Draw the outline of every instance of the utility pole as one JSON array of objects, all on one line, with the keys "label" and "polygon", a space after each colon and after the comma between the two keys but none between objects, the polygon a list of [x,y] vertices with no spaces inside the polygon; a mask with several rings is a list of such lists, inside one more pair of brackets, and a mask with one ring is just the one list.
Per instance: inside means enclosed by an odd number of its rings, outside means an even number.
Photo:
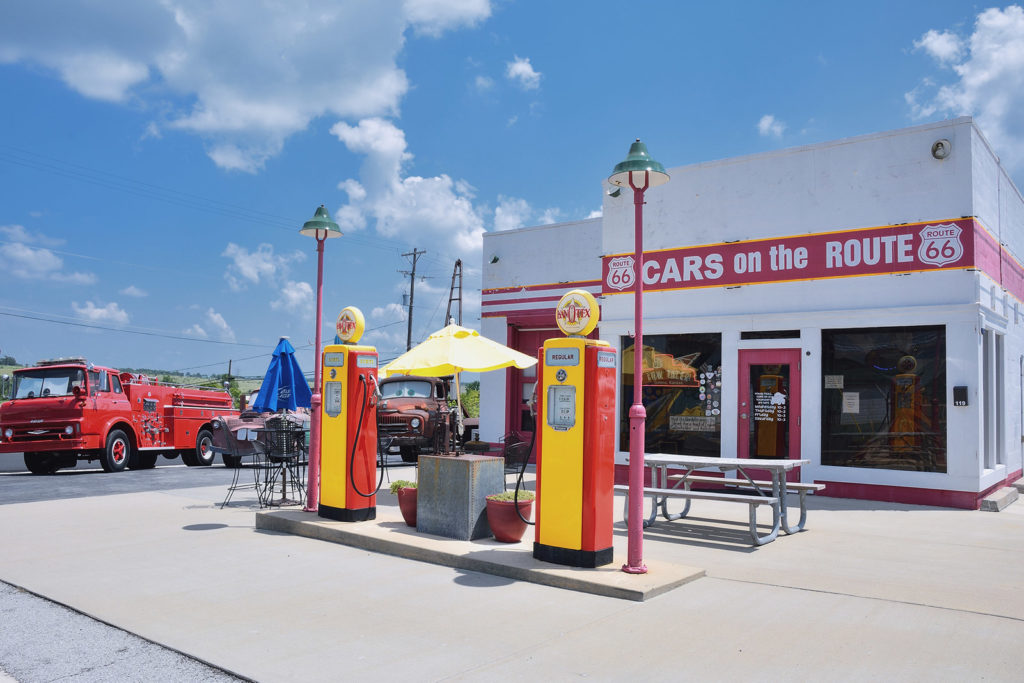
[{"label": "utility pole", "polygon": [[403,274],[410,276],[410,288],[408,306],[407,345],[407,351],[411,349],[413,312],[416,264],[419,257],[427,252],[424,250],[420,252],[415,246],[413,252],[402,254],[403,257],[412,257],[412,266],[411,271],[398,271]]}]

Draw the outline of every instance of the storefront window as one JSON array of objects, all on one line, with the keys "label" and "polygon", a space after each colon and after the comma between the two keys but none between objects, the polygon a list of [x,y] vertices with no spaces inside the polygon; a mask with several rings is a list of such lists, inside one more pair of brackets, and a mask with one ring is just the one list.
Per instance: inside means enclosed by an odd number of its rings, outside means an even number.
[{"label": "storefront window", "polygon": [[[647,413],[645,439],[645,452],[678,453],[719,456],[721,440],[721,334],[685,334],[681,335],[645,335],[643,357],[643,403]],[[620,450],[629,451],[629,428],[628,413],[633,401],[634,346],[632,338],[622,337],[621,375]]]},{"label": "storefront window", "polygon": [[946,351],[944,326],[832,330],[822,330],[822,465],[936,472],[946,472],[946,386],[945,369]]}]

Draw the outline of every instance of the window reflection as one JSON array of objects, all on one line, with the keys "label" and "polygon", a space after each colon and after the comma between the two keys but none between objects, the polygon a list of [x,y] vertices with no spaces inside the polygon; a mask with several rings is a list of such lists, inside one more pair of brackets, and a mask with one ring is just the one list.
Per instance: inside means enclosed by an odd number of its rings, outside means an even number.
[{"label": "window reflection", "polygon": [[[642,361],[643,383],[643,403],[647,413],[645,437],[645,451],[650,452],[679,453],[719,456],[721,440],[721,334],[683,334],[679,335],[645,335]],[[629,451],[629,428],[628,415],[633,396],[634,344],[632,339],[624,337],[622,343],[620,421],[620,450]]]},{"label": "window reflection", "polygon": [[822,465],[946,472],[946,423],[945,326],[864,329],[823,330],[822,457]]}]

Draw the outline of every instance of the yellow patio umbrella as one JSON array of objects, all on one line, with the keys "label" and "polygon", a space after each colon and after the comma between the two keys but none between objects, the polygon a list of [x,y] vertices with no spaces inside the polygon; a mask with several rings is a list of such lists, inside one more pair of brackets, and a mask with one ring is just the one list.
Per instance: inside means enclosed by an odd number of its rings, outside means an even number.
[{"label": "yellow patio umbrella", "polygon": [[403,354],[381,369],[381,376],[410,375],[438,377],[455,374],[458,409],[457,417],[460,434],[462,429],[461,398],[459,375],[460,371],[485,372],[514,366],[522,370],[537,364],[537,359],[482,336],[476,331],[455,324],[451,324],[432,334],[423,342]]}]

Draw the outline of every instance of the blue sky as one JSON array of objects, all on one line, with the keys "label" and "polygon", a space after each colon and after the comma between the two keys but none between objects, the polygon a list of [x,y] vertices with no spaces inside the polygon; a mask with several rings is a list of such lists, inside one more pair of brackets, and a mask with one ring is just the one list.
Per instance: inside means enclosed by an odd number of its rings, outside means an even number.
[{"label": "blue sky", "polygon": [[323,202],[346,234],[325,244],[324,337],[332,340],[334,321],[343,306],[360,306],[383,361],[405,350],[406,323],[401,304],[413,247],[427,252],[417,263],[413,340],[442,326],[454,259],[464,259],[464,325],[479,326],[481,235],[489,231],[588,218],[601,212],[601,183],[637,136],[667,168],[882,131],[971,113],[1021,188],[1024,163],[1024,9],[947,0],[843,3],[815,2],[528,2],[524,0],[265,1],[147,0],[38,0],[0,4],[0,354],[27,361],[82,354],[99,364],[210,372],[262,375],[279,336],[290,336],[305,370],[312,372],[316,242],[297,231]]}]

